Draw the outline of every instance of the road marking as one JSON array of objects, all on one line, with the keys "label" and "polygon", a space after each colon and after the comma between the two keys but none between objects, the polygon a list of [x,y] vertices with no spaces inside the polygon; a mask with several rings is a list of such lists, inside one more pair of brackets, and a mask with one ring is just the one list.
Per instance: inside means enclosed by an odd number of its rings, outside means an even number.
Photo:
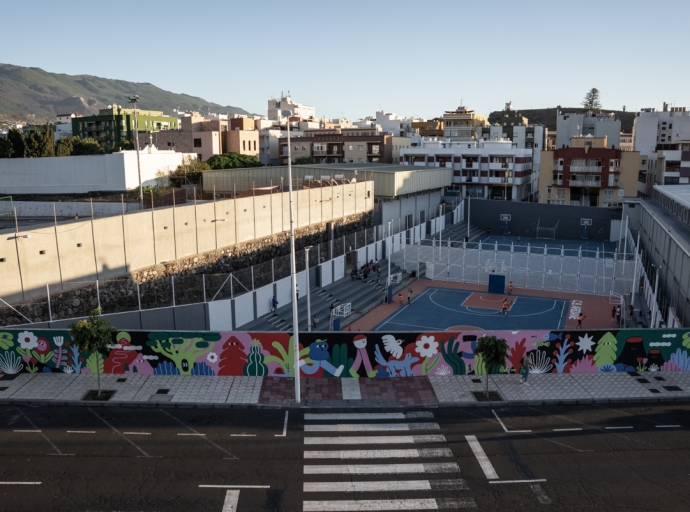
[{"label": "road marking", "polygon": [[[214,442],[204,435],[202,438],[210,444],[229,456],[228,459],[238,459],[237,457]],[[195,434],[200,434],[196,430],[186,424],[168,412],[164,409],[160,409],[158,410],[173,419],[180,424]]]},{"label": "road marking", "polygon": [[304,465],[304,474],[343,474],[347,475],[360,474],[399,474],[422,473],[460,473],[460,469],[457,463],[415,463],[411,464],[401,464],[359,465],[355,464],[335,465]]},{"label": "road marking", "polygon": [[348,437],[344,436],[334,437],[304,437],[304,445],[336,444],[339,445],[343,444],[347,445],[370,444],[416,444],[429,443],[446,442],[445,436],[441,435],[429,435],[413,436],[352,436]]},{"label": "road marking", "polygon": [[285,414],[284,424],[283,433],[281,434],[277,434],[274,436],[279,437],[286,437],[287,428],[288,420],[288,412],[290,411],[286,411]]},{"label": "road marking", "polygon": [[122,434],[129,435],[151,435],[151,433],[145,432],[125,432]]},{"label": "road marking", "polygon": [[399,431],[422,430],[434,430],[441,429],[437,423],[400,423],[398,424],[391,423],[387,424],[346,424],[324,425],[304,425],[304,432],[334,432],[357,431],[361,432],[376,431]]},{"label": "road marking", "polygon": [[217,488],[238,489],[267,489],[271,486],[255,485],[233,485],[227,484],[229,485],[199,485],[200,488]]},{"label": "road marking", "polygon": [[223,507],[221,512],[237,512],[237,505],[239,498],[240,490],[227,490],[225,499]]},{"label": "road marking", "polygon": [[[120,436],[133,446],[141,453],[142,453],[144,457],[149,458],[153,458],[132,441],[126,437],[119,431],[113,426],[89,407],[87,409]],[[159,456],[155,458],[160,458]]]},{"label": "road marking", "polygon": [[543,504],[551,504],[551,500],[546,494],[539,483],[531,483],[529,485],[532,490],[540,503]]},{"label": "road marking", "polygon": [[204,433],[200,433],[194,432],[196,433],[177,433],[178,436],[206,436],[206,434]]},{"label": "road marking", "polygon": [[423,411],[419,412],[415,412],[403,413],[399,412],[389,413],[305,413],[304,417],[305,421],[326,420],[334,421],[353,420],[399,420],[410,419],[431,418],[435,417],[432,412]]},{"label": "road marking", "polygon": [[505,484],[524,483],[545,482],[546,482],[546,479],[530,479],[528,480],[494,480],[489,482],[489,484]]},{"label": "road marking", "polygon": [[584,429],[580,428],[564,428],[560,429],[553,429],[554,432],[558,432],[575,431],[581,431]]},{"label": "road marking", "polygon": [[447,448],[439,449],[412,449],[390,450],[351,450],[329,451],[304,451],[304,459],[351,459],[404,458],[423,458],[452,457],[454,456],[451,450]]},{"label": "road marking", "polygon": [[305,482],[303,488],[303,492],[392,492],[407,491],[430,490],[467,490],[468,486],[462,478],[455,480],[421,480],[354,482]]},{"label": "road marking", "polygon": [[532,431],[530,430],[509,430],[502,421],[494,410],[492,408],[492,412],[506,433],[529,433]]},{"label": "road marking", "polygon": [[17,406],[16,408],[19,412],[34,429],[28,432],[33,432],[40,433],[43,438],[48,442],[55,451],[58,456],[68,456],[74,454],[63,454],[53,442],[39,429],[37,427],[29,417],[20,409]]},{"label": "road marking", "polygon": [[30,430],[26,429],[28,430],[14,430],[14,432],[21,433],[39,433],[43,432],[40,430]]},{"label": "road marking", "polygon": [[353,500],[331,501],[303,501],[303,512],[323,512],[374,511],[425,510],[458,509],[463,508],[477,508],[474,498],[464,498],[436,499],[433,498],[429,499],[401,499],[379,500]]},{"label": "road marking", "polygon": [[42,483],[40,482],[0,482],[0,485],[39,485]]},{"label": "road marking", "polygon": [[487,479],[492,480],[499,478],[492,465],[476,437],[477,436],[465,436],[468,443],[479,463]]},{"label": "road marking", "polygon": [[231,434],[231,437],[256,437],[256,435],[254,434],[247,434],[241,433],[243,434]]},{"label": "road marking", "polygon": [[682,426],[680,425],[656,425],[656,428],[679,428]]},{"label": "road marking", "polygon": [[95,431],[69,431],[68,429],[67,433],[70,434],[94,434],[97,432]]},{"label": "road marking", "polygon": [[635,427],[631,426],[613,426],[609,427],[605,427],[605,429],[609,430],[622,429],[632,429]]}]

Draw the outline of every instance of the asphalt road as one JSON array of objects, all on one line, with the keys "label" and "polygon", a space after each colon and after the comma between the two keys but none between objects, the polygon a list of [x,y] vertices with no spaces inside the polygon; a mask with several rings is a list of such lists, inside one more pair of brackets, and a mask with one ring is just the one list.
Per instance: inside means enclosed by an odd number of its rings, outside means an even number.
[{"label": "asphalt road", "polygon": [[[439,509],[601,511],[690,511],[690,495],[687,491],[690,477],[690,404],[661,404],[647,405],[560,407],[507,407],[503,409],[432,409],[372,417],[372,411],[338,410],[290,411],[284,435],[286,410],[226,409],[180,409],[52,407],[0,407],[0,501],[3,511],[173,511],[434,510]],[[336,413],[356,416],[323,416]]]}]

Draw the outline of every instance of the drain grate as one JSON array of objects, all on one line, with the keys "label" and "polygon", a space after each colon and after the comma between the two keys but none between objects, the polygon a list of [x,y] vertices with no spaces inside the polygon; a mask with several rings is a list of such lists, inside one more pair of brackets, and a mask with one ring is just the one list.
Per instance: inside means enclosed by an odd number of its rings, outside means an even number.
[{"label": "drain grate", "polygon": [[156,393],[156,394],[163,395],[167,395],[169,393],[170,389],[158,389]]},{"label": "drain grate", "polygon": [[480,379],[473,378],[471,379],[473,383],[482,383],[482,380]]},{"label": "drain grate", "polygon": [[659,393],[661,392],[657,389],[651,388],[648,390],[652,393]]},{"label": "drain grate", "polygon": [[127,378],[119,378],[115,381],[119,383],[123,382],[126,382]]},{"label": "drain grate", "polygon": [[634,371],[632,372],[628,372],[627,371],[628,375],[635,377],[639,377],[641,375],[638,372]]},{"label": "drain grate", "polygon": [[0,387],[0,392],[5,391],[10,388],[6,387]]},{"label": "drain grate", "polygon": [[662,377],[654,377],[655,380],[663,382],[666,380]]},{"label": "drain grate", "polygon": [[650,381],[644,378],[638,378],[640,379],[635,379],[640,383],[646,384],[651,382]]},{"label": "drain grate", "polygon": [[668,391],[683,391],[680,387],[673,385],[671,386],[663,386],[664,389]]}]

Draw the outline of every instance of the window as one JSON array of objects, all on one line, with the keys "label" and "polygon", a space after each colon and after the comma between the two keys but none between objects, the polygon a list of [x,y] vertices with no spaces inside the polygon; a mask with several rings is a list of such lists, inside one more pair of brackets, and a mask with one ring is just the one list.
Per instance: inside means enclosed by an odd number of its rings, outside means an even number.
[{"label": "window", "polygon": [[246,151],[246,142],[244,139],[242,142],[242,150],[245,151]]},{"label": "window", "polygon": [[202,143],[200,138],[195,138],[193,142],[193,146],[199,148],[197,147],[202,147]]},{"label": "window", "polygon": [[552,194],[552,187],[547,187],[547,198],[550,198]]},{"label": "window", "polygon": [[604,200],[607,201],[612,201],[613,197],[613,189],[605,189],[604,192]]},{"label": "window", "polygon": [[558,188],[557,191],[557,198],[561,198],[564,199],[566,195],[566,193],[565,195],[566,189],[564,188]]},{"label": "window", "polygon": [[253,148],[255,152],[256,150],[256,141],[253,141]]},{"label": "window", "polygon": [[[363,149],[363,145],[358,145],[358,151],[362,151]],[[360,161],[361,163],[361,160]]]},{"label": "window", "polygon": [[171,146],[171,142],[169,142],[168,141],[167,146]]}]

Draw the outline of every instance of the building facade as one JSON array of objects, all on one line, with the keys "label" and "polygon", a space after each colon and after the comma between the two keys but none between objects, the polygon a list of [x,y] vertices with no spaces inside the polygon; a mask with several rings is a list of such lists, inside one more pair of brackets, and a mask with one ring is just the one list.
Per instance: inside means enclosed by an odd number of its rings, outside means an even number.
[{"label": "building facade", "polygon": [[307,119],[315,117],[315,107],[301,104],[293,101],[288,90],[287,96],[281,93],[281,97],[278,99],[272,98],[267,101],[267,115],[269,120],[276,121],[281,121],[285,118],[282,115],[282,110],[288,110],[292,111],[292,115]]},{"label": "building facade", "polygon": [[583,137],[589,135],[596,138],[607,137],[609,147],[614,146],[619,149],[620,143],[621,122],[612,114],[594,115],[588,112],[584,114],[578,113],[561,113],[560,110],[557,114],[557,129],[556,148],[562,148],[569,145],[572,137]]},{"label": "building facade", "polygon": [[161,111],[137,110],[138,131],[134,125],[134,109],[130,109],[114,106],[109,108],[100,110],[98,115],[71,118],[73,136],[84,138],[94,138],[105,148],[115,148],[122,138],[134,142],[134,132],[146,133],[178,129],[178,117],[165,116]]},{"label": "building facade", "polygon": [[423,140],[420,146],[406,148],[401,151],[400,163],[404,165],[426,166],[451,168],[453,172],[450,185],[458,189],[462,188],[462,196],[511,201],[528,201],[532,193],[532,150],[517,148],[510,140],[484,140],[459,142],[445,139],[428,138]]},{"label": "building facade", "polygon": [[567,147],[542,152],[539,179],[539,202],[551,204],[614,207],[622,207],[624,197],[635,197],[637,193],[637,178],[641,163],[639,152],[611,148],[606,137],[572,137]]},{"label": "building facade", "polygon": [[477,114],[463,106],[459,106],[455,111],[446,111],[442,117],[443,122],[444,138],[455,141],[477,140],[477,129],[488,126],[488,118]]}]

